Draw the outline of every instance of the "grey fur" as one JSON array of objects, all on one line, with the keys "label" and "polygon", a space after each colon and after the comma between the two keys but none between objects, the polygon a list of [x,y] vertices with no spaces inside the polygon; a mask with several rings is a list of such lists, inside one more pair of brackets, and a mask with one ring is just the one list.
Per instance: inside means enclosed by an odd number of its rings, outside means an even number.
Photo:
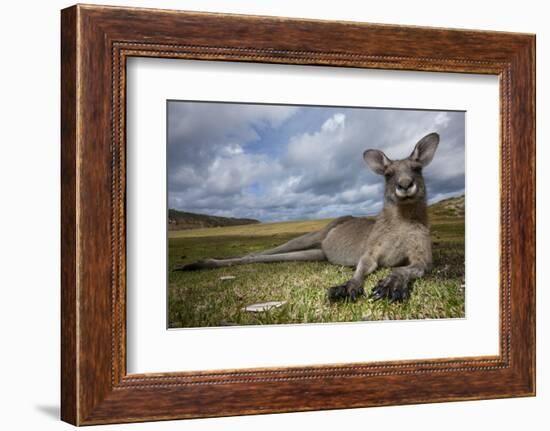
[{"label": "grey fur", "polygon": [[432,265],[431,237],[428,225],[426,188],[421,170],[431,162],[439,142],[439,134],[432,133],[419,140],[409,158],[393,161],[379,150],[368,150],[362,155],[372,171],[385,177],[384,207],[374,219],[348,216],[338,218],[319,231],[306,234],[272,249],[241,257],[226,259],[209,259],[176,268],[183,271],[262,262],[307,261],[327,261],[336,265],[356,266],[353,277],[342,285],[329,288],[327,293],[330,300],[350,298],[353,302],[364,293],[363,286],[365,276],[381,267],[393,267],[391,274],[379,282],[370,295],[375,300],[387,297],[390,302],[408,300],[412,282],[430,270]]}]

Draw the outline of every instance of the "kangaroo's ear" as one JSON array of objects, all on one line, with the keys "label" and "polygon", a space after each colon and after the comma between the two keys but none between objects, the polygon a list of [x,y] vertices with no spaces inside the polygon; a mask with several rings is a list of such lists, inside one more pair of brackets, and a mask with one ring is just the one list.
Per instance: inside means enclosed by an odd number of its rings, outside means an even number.
[{"label": "kangaroo's ear", "polygon": [[413,151],[409,157],[409,159],[419,162],[423,166],[427,166],[432,160],[439,143],[440,138],[438,133],[430,133],[422,138],[416,145]]},{"label": "kangaroo's ear", "polygon": [[384,175],[385,171],[387,167],[391,162],[388,158],[382,151],[376,150],[367,150],[363,153],[363,157],[370,169],[374,172],[380,175]]}]

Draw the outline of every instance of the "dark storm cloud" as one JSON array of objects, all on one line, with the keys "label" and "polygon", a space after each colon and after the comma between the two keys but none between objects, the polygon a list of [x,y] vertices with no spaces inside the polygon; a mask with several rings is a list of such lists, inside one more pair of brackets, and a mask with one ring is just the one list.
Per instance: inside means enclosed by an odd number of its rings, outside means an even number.
[{"label": "dark storm cloud", "polygon": [[[170,207],[225,216],[250,217],[268,221],[292,219],[331,217],[346,214],[369,214],[379,210],[382,203],[383,179],[368,171],[362,157],[363,151],[368,148],[382,149],[390,158],[407,158],[418,140],[426,134],[435,131],[441,135],[441,142],[433,162],[424,170],[431,200],[464,192],[464,113],[449,112],[344,108],[301,107],[207,103],[170,102],[168,116],[168,182]],[[288,130],[295,131],[290,137]]]}]

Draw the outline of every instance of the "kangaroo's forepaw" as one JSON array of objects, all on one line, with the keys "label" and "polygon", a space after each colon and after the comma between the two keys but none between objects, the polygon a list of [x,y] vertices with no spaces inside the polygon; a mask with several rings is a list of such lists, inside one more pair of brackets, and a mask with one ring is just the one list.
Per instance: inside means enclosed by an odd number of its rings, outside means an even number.
[{"label": "kangaroo's forepaw", "polygon": [[404,278],[394,274],[390,274],[389,276],[379,281],[372,291],[370,297],[375,301],[388,297],[389,303],[407,301],[410,297],[411,290],[408,283]]},{"label": "kangaroo's forepaw", "polygon": [[352,280],[348,281],[348,282],[341,285],[330,287],[327,291],[327,296],[330,301],[335,301],[344,300],[348,297],[352,302],[356,302],[359,297],[364,295],[364,290],[362,285],[360,285]]}]

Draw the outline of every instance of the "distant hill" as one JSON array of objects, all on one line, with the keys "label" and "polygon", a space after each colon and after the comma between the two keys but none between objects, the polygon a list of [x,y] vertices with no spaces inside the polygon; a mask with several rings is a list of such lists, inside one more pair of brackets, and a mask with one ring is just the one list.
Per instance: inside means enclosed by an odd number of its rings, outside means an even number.
[{"label": "distant hill", "polygon": [[463,194],[462,196],[454,197],[443,200],[429,206],[429,214],[432,216],[448,217],[451,216],[465,216],[465,197]]},{"label": "distant hill", "polygon": [[221,217],[203,214],[199,214],[180,211],[173,209],[169,209],[168,216],[168,230],[183,230],[204,228],[230,226],[234,226],[260,223],[259,221],[254,219]]},{"label": "distant hill", "polygon": [[[243,218],[235,218],[207,215],[180,211],[173,209],[169,209],[168,218],[168,230],[186,230],[215,227],[236,226],[254,224],[260,224],[259,220]],[[445,199],[429,206],[428,211],[430,216],[437,217],[463,217],[465,214],[465,198],[464,195],[455,197]]]}]

